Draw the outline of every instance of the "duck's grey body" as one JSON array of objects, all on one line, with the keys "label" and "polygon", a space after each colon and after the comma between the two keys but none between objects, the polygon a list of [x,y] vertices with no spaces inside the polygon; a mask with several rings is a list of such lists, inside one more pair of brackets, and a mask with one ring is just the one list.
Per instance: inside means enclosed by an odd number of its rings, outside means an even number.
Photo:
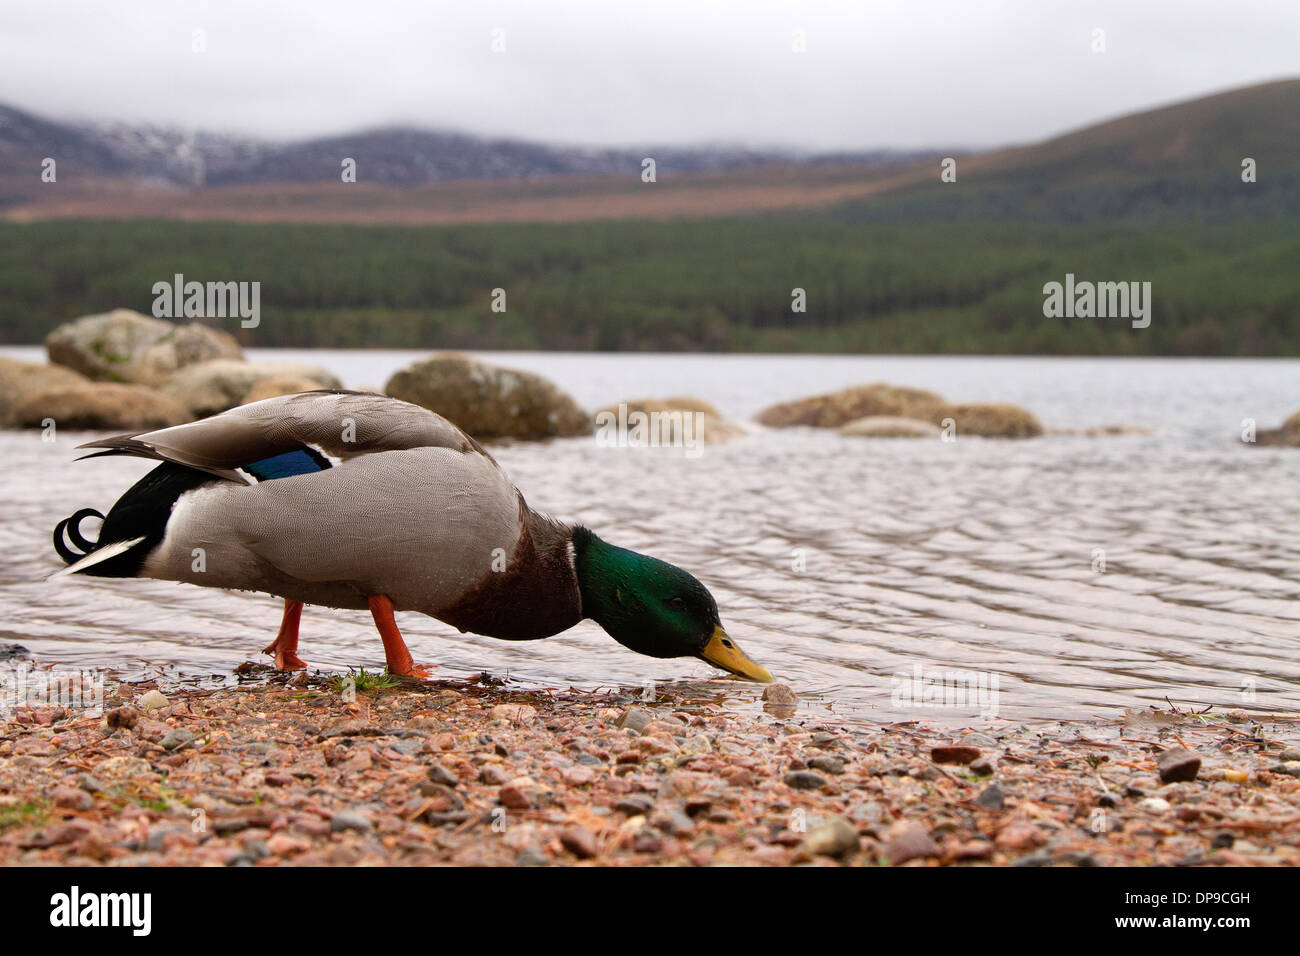
[{"label": "duck's grey body", "polygon": [[[137,575],[222,588],[260,591],[311,604],[364,610],[369,596],[386,595],[397,610],[419,611],[469,631],[512,640],[543,638],[570,627],[582,618],[581,599],[573,562],[571,528],[531,511],[495,459],[446,419],[418,406],[367,393],[313,392],[266,400],[187,425],[92,443],[106,452],[156,458],[212,476],[176,497],[160,538],[134,546],[146,548]],[[307,473],[268,477],[268,469],[304,466]]]}]

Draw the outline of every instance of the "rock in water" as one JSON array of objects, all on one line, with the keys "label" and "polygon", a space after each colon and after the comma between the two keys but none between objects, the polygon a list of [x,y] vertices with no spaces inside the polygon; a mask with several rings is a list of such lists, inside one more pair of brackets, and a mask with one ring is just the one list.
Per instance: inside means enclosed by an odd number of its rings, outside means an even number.
[{"label": "rock in water", "polygon": [[214,360],[183,368],[167,382],[163,391],[188,408],[192,417],[203,417],[227,410],[243,403],[247,395],[264,380],[290,377],[315,383],[314,388],[341,388],[338,378],[325,369],[314,366],[291,363],[250,363],[228,360]]},{"label": "rock in water", "polygon": [[942,430],[938,425],[919,419],[896,416],[866,416],[849,422],[839,427],[839,433],[846,436],[884,438],[936,438],[942,436]]},{"label": "rock in water", "polygon": [[590,434],[591,420],[575,401],[549,381],[535,374],[498,367],[453,353],[444,353],[416,363],[395,373],[385,387],[385,394],[432,410],[445,417],[477,439],[515,438],[520,439],[540,439]]},{"label": "rock in water", "polygon": [[159,386],[165,383],[179,370],[208,361],[221,360],[244,361],[243,352],[237,341],[228,333],[196,323],[174,327],[148,348],[128,370],[131,380],[144,384]]},{"label": "rock in water", "polygon": [[32,392],[15,408],[14,417],[19,426],[39,429],[52,420],[57,427],[72,430],[146,430],[179,424],[191,419],[187,410],[162,392],[148,386],[88,381],[78,385],[50,387]]},{"label": "rock in water", "polygon": [[780,683],[771,683],[766,686],[762,692],[761,699],[770,703],[779,705],[792,706],[796,705],[798,699],[796,694],[788,685]]},{"label": "rock in water", "polygon": [[45,344],[53,363],[67,367],[97,381],[160,385],[181,368],[209,360],[222,359],[242,360],[244,354],[235,339],[227,333],[195,323],[179,326],[126,309],[118,309],[107,313],[86,316],[58,327],[46,337]]},{"label": "rock in water", "polygon": [[774,405],[759,413],[758,421],[772,427],[806,426],[837,428],[861,419],[882,417],[915,419],[941,428],[949,418],[955,426],[956,437],[971,436],[1013,438],[1035,437],[1044,433],[1041,423],[1028,411],[1008,404],[951,404],[932,392],[881,384],[873,384]]},{"label": "rock in water", "polygon": [[764,711],[779,718],[788,718],[795,715],[798,697],[788,685],[777,683],[766,685],[762,694]]},{"label": "rock in water", "polygon": [[1190,751],[1180,747],[1175,747],[1162,753],[1158,759],[1158,771],[1162,783],[1182,782],[1195,780],[1199,772],[1201,764],[1201,758]]},{"label": "rock in water", "polygon": [[242,404],[250,404],[256,401],[320,389],[320,383],[300,376],[276,375],[258,380],[243,398]]},{"label": "rock in water", "polygon": [[1277,429],[1259,430],[1256,435],[1256,443],[1261,446],[1276,445],[1274,446],[1300,447],[1300,411],[1291,416]]},{"label": "rock in water", "polygon": [[1024,438],[1037,437],[1043,435],[1043,427],[1036,417],[1027,411],[1014,405],[995,403],[947,405],[942,410],[943,417],[952,419],[955,424],[956,436],[971,435],[982,437],[1009,438]]},{"label": "rock in water", "polygon": [[89,380],[73,370],[57,365],[47,365],[0,357],[0,427],[14,427],[18,424],[17,409],[24,399],[34,393],[53,388],[72,388],[89,385]]},{"label": "rock in water", "polygon": [[770,427],[808,426],[837,428],[849,422],[868,417],[902,417],[936,421],[935,414],[944,403],[941,397],[931,392],[882,384],[874,384],[844,389],[838,392],[815,396],[771,406],[758,414],[758,421]]},{"label": "rock in water", "polygon": [[[692,442],[700,444],[720,444],[747,436],[748,432],[744,427],[724,417],[714,405],[701,399],[680,396],[663,399],[636,399],[605,407],[593,414],[598,436],[603,428],[620,421],[626,422],[629,435],[634,434],[640,420],[648,438],[652,435],[660,446],[685,447],[688,434]],[[632,418],[636,412],[648,417],[644,419]]]},{"label": "rock in water", "polygon": [[70,368],[94,380],[114,382],[132,382],[129,370],[144,353],[174,328],[171,323],[146,316],[129,309],[117,309],[106,313],[89,315],[59,326],[47,335],[45,343],[51,362]]}]

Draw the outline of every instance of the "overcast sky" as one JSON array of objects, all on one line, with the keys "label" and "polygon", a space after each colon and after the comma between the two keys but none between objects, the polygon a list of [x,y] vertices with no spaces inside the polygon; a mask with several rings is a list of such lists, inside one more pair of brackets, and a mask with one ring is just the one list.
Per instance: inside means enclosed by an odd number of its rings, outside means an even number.
[{"label": "overcast sky", "polygon": [[[738,143],[818,151],[886,147],[974,147],[1029,141],[1126,112],[1264,80],[1300,75],[1300,0],[861,0],[855,3],[694,0],[528,0],[451,3],[435,0],[43,0],[33,3],[0,3],[0,101],[56,118],[138,121],[283,139],[399,123],[556,142],[637,146],[694,143]],[[1105,53],[1092,52],[1095,29],[1104,30]],[[206,52],[193,52],[194,30],[203,30]],[[494,30],[503,31],[505,52],[492,52]],[[794,53],[795,30],[806,36],[806,53]]]}]

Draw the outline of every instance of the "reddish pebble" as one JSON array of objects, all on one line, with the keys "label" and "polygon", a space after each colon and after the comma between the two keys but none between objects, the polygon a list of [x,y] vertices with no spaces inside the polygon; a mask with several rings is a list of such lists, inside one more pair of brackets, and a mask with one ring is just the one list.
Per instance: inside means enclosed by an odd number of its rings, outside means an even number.
[{"label": "reddish pebble", "polygon": [[509,809],[520,810],[529,809],[532,805],[530,798],[518,787],[511,785],[500,787],[498,797],[503,806]]},{"label": "reddish pebble", "polygon": [[944,745],[933,747],[931,751],[932,760],[936,763],[971,764],[981,756],[981,751],[975,747],[960,745]]},{"label": "reddish pebble", "polygon": [[938,856],[939,849],[922,825],[913,821],[900,821],[890,828],[885,851],[891,863],[897,865],[913,859]]},{"label": "reddish pebble", "polygon": [[1035,827],[1023,824],[1014,824],[1002,830],[998,835],[995,842],[998,847],[1009,849],[1026,849],[1042,842],[1042,838]]},{"label": "reddish pebble", "polygon": [[565,828],[558,836],[565,849],[582,859],[588,859],[597,855],[597,847],[595,835],[587,828],[580,825],[575,825]]}]

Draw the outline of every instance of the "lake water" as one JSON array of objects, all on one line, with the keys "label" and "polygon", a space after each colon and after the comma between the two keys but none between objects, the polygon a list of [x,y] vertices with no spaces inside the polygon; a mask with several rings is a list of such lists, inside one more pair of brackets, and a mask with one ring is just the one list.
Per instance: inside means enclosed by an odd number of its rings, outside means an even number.
[{"label": "lake water", "polygon": [[[1086,717],[1149,704],[1290,712],[1300,699],[1300,451],[1245,446],[1238,439],[1244,418],[1271,428],[1300,408],[1300,361],[480,353],[487,360],[545,374],[589,409],[628,398],[689,394],[705,398],[742,421],[772,402],[875,381],[933,389],[953,401],[1005,401],[1028,407],[1051,429],[1128,423],[1153,429],[1144,437],[871,441],[806,429],[764,430],[691,459],[672,449],[605,449],[589,438],[493,447],[534,508],[589,524],[607,539],[682,564],[712,588],[728,627],[752,656],[803,694],[845,718],[967,720],[993,707],[950,698],[920,706],[899,691],[974,674],[1003,718]],[[280,618],[278,599],[157,582],[42,578],[60,566],[48,540],[54,523],[82,506],[105,510],[149,465],[111,458],[73,464],[79,435],[61,433],[51,445],[34,433],[0,433],[5,492],[0,532],[0,635],[28,646],[41,661],[224,676],[271,640]],[[439,664],[440,677],[488,671],[534,685],[596,687],[707,677],[713,670],[700,662],[651,660],[622,649],[590,622],[549,640],[517,645],[464,634],[429,618],[407,613],[398,618],[417,661]],[[309,608],[303,618],[301,654],[315,667],[382,666],[382,648],[366,614]],[[392,372],[424,352],[254,352],[249,358],[311,361],[331,369],[347,384],[381,386]],[[40,351],[9,348],[0,354],[39,358]]]}]

